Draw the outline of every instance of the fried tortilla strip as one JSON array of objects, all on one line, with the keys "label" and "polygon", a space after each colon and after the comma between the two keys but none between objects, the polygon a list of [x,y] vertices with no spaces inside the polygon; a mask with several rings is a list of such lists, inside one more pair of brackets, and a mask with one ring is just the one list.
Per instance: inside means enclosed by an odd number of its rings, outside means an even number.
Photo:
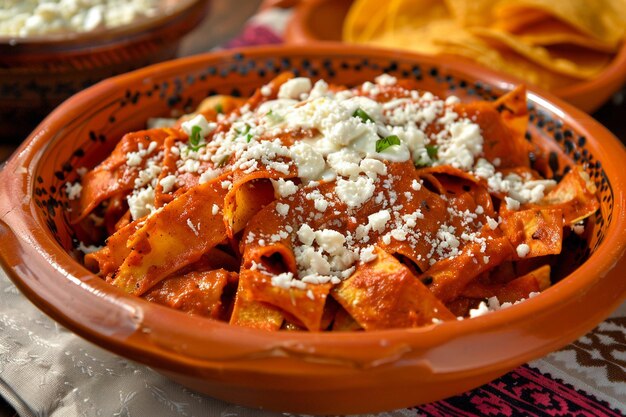
[{"label": "fried tortilla strip", "polygon": [[251,292],[251,270],[243,270],[239,277],[239,282],[235,298],[233,311],[230,320],[230,324],[244,327],[274,331],[280,329],[284,320],[284,315],[278,308],[253,299]]},{"label": "fried tortilla strip", "polygon": [[[80,197],[80,208],[78,217],[71,220],[76,223],[86,216],[103,201],[116,194],[130,192],[134,187],[135,180],[138,176],[140,170],[144,168],[146,158],[156,155],[162,147],[167,137],[179,135],[176,130],[167,129],[154,129],[135,132],[126,134],[117,145],[109,157],[92,170],[86,173],[82,180],[82,189]],[[140,149],[144,149],[147,153],[137,166],[128,166],[127,161],[127,155],[132,152],[136,152]],[[157,146],[148,153],[151,142],[155,142]]]},{"label": "fried tortilla strip", "polygon": [[141,225],[141,221],[137,220],[123,227],[107,238],[105,246],[99,250],[85,255],[84,261],[86,267],[93,271],[98,271],[100,276],[107,277],[116,271],[122,264],[131,251],[126,244],[131,236],[134,234]]},{"label": "fried tortilla strip", "polygon": [[333,296],[359,325],[368,330],[411,327],[415,327],[432,324],[433,319],[442,320],[452,320],[457,319],[409,270],[396,259],[378,247],[375,252],[377,259],[368,263],[359,265],[353,275],[332,290]]},{"label": "fried tortilla strip", "polygon": [[182,275],[169,277],[165,279],[151,289],[143,296],[146,300],[160,304],[192,314],[219,319],[223,314],[223,307],[221,299],[224,289],[228,283],[236,281],[237,277],[236,273],[226,271],[222,269],[207,271],[193,271]]},{"label": "fried tortilla strip", "polygon": [[148,218],[145,223],[128,241],[131,251],[114,278],[113,284],[129,293],[140,295],[174,272],[198,260],[205,252],[226,240],[226,231],[221,213],[214,216],[212,206],[217,205],[221,209],[225,192],[218,180],[194,187]]},{"label": "fried tortilla strip", "polygon": [[226,195],[224,201],[224,219],[229,237],[233,237],[235,234],[244,229],[248,223],[258,212],[275,199],[274,194],[274,188],[269,180],[281,178],[298,177],[294,167],[293,173],[289,175],[270,170],[262,169],[255,170],[251,173],[246,173],[242,171],[235,172],[233,176],[233,185]]},{"label": "fried tortilla strip", "polygon": [[578,166],[567,173],[554,189],[551,190],[539,203],[540,206],[548,206],[561,209],[563,211],[564,221],[565,225],[572,225],[583,220],[596,212],[600,205],[595,195],[597,190],[595,185],[590,179],[588,174]]},{"label": "fried tortilla strip", "polygon": [[299,321],[310,331],[320,331],[326,299],[333,284],[305,284],[300,288],[292,287],[286,288],[272,283],[272,276],[268,275],[257,270],[253,271],[247,270],[242,272],[242,278],[246,280],[246,284],[249,289],[249,295],[252,300],[261,302],[278,308],[288,313]]},{"label": "fried tortilla strip", "polygon": [[449,302],[459,297],[465,287],[479,275],[513,256],[513,248],[507,237],[483,233],[484,237],[490,242],[482,248],[480,243],[472,242],[466,245],[461,253],[457,257],[441,259],[419,277],[422,282],[433,281],[429,288],[436,297],[444,302]]},{"label": "fried tortilla strip", "polygon": [[362,328],[346,310],[342,307],[340,307],[335,314],[331,330],[334,331],[353,331],[362,330]]},{"label": "fried tortilla strip", "polygon": [[465,288],[462,293],[462,297],[477,299],[484,299],[496,296],[500,302],[514,302],[524,298],[528,298],[530,293],[543,291],[551,285],[550,276],[550,265],[543,265],[543,266],[525,275],[503,284],[485,284],[474,281]]},{"label": "fried tortilla strip", "polygon": [[525,134],[528,121],[528,114],[526,106],[526,86],[520,85],[494,102],[478,101],[466,104],[462,103],[457,105],[457,112],[463,113],[480,125],[482,135],[484,139],[483,151],[485,159],[492,161],[499,157],[501,162],[498,168],[521,167],[529,167],[529,152],[534,150],[534,146],[525,139]]},{"label": "fried tortilla strip", "polygon": [[504,233],[515,248],[523,244],[528,245],[529,249],[528,253],[523,255],[517,255],[516,259],[522,258],[529,258],[541,256],[559,254],[562,248],[563,230],[563,212],[559,209],[550,208],[548,209],[533,209],[511,212],[503,216],[503,221],[500,226]]}]

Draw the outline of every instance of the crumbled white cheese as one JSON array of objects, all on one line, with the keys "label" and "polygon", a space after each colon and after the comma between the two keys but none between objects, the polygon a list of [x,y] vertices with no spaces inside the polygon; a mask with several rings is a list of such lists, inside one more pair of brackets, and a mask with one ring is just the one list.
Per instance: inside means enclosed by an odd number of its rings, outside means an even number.
[{"label": "crumbled white cheese", "polygon": [[310,78],[301,77],[297,77],[289,80],[280,86],[277,97],[280,99],[291,99],[300,100],[303,94],[307,94],[311,89],[312,86]]},{"label": "crumbled white cheese", "polygon": [[56,1],[44,0],[10,0],[2,3],[0,10],[0,36],[17,37],[26,37],[35,35],[60,34],[91,31],[100,28],[111,28],[132,23],[136,19],[142,16],[146,17],[155,16],[159,9],[159,0],[91,0],[87,1],[67,0]]},{"label": "crumbled white cheese", "polygon": [[154,202],[155,196],[153,186],[148,186],[138,190],[134,190],[127,198],[128,204],[132,219],[136,220],[145,216],[153,212],[154,210]]},{"label": "crumbled white cheese", "polygon": [[131,167],[140,165],[142,162],[142,158],[138,152],[130,152],[126,154],[126,164]]},{"label": "crumbled white cheese", "polygon": [[288,204],[280,203],[279,202],[276,206],[276,209],[277,213],[284,217],[288,215],[289,209],[290,208]]},{"label": "crumbled white cheese", "polygon": [[474,318],[482,316],[490,312],[489,308],[485,302],[481,301],[477,308],[474,309],[470,309],[469,314],[469,318]]},{"label": "crumbled white cheese", "polygon": [[337,197],[350,208],[355,208],[359,207],[364,203],[371,198],[375,190],[375,186],[371,178],[359,176],[356,180],[347,180],[341,179],[337,180],[336,191]]},{"label": "crumbled white cheese", "polygon": [[506,204],[506,205],[509,210],[513,210],[514,211],[519,209],[520,207],[520,202],[517,200],[507,196],[506,195],[504,199]]},{"label": "crumbled white cheese", "polygon": [[299,239],[301,243],[308,246],[312,245],[315,239],[315,233],[313,229],[307,224],[303,224],[300,228],[297,233]]},{"label": "crumbled white cheese", "polygon": [[530,248],[528,244],[522,243],[523,244],[519,244],[516,248],[517,255],[521,258],[522,258],[526,257],[529,253],[530,252]]},{"label": "crumbled white cheese", "polygon": [[582,221],[571,226],[571,230],[576,234],[578,235],[582,235],[584,233],[585,229],[584,224],[583,225]]},{"label": "crumbled white cheese", "polygon": [[173,188],[176,183],[177,179],[178,178],[174,175],[170,174],[160,180],[159,183],[161,185],[163,194],[164,193],[169,193]]},{"label": "crumbled white cheese", "polygon": [[69,200],[74,200],[80,197],[81,192],[82,190],[82,186],[80,182],[73,183],[67,182],[65,185],[65,191]]},{"label": "crumbled white cheese", "polygon": [[293,181],[281,179],[275,180],[271,180],[273,186],[275,191],[279,196],[283,197],[287,197],[296,193],[297,189],[296,185]]},{"label": "crumbled white cheese", "polygon": [[215,178],[219,176],[219,171],[211,169],[207,170],[201,174],[199,180],[198,179],[199,184],[202,184],[210,181]]},{"label": "crumbled white cheese", "polygon": [[193,118],[182,123],[181,126],[182,130],[189,136],[191,136],[193,131],[193,127],[200,127],[200,138],[204,138],[216,128],[216,123],[209,123],[206,119],[202,114],[198,114]]},{"label": "crumbled white cheese", "polygon": [[486,219],[488,226],[491,230],[495,230],[498,226],[498,222],[494,219],[490,217],[487,217]]},{"label": "crumbled white cheese", "polygon": [[449,128],[450,138],[444,142],[439,142],[438,157],[437,165],[448,165],[467,171],[473,169],[475,157],[482,153],[483,139],[480,132],[480,126],[467,120],[452,123]]},{"label": "crumbled white cheese", "polygon": [[298,169],[298,176],[303,179],[308,180],[313,180],[318,179],[321,174],[325,169],[326,163],[322,155],[316,151],[312,146],[302,142],[298,142],[290,148],[291,156],[295,163]]},{"label": "crumbled white cheese", "polygon": [[374,253],[375,249],[376,248],[372,245],[366,247],[361,249],[359,255],[359,260],[363,263],[367,263],[372,261],[376,259],[377,255]]},{"label": "crumbled white cheese", "polygon": [[378,76],[375,79],[376,84],[384,86],[391,86],[395,85],[397,82],[397,78],[385,73]]},{"label": "crumbled white cheese", "polygon": [[391,218],[391,216],[388,210],[382,210],[378,212],[368,216],[368,223],[372,230],[380,233],[384,230],[387,223]]},{"label": "crumbled white cheese", "polygon": [[327,252],[332,255],[336,255],[340,253],[343,248],[345,241],[345,236],[335,230],[324,229],[315,233],[315,240],[318,245]]},{"label": "crumbled white cheese", "polygon": [[261,96],[268,97],[272,94],[272,88],[268,85],[263,85],[260,89]]}]

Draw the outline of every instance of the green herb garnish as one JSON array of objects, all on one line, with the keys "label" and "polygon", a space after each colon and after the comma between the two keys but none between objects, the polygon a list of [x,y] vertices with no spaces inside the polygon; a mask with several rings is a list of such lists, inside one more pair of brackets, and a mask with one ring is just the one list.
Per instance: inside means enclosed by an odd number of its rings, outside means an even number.
[{"label": "green herb garnish", "polygon": [[278,114],[274,113],[272,109],[270,109],[268,113],[266,115],[267,118],[271,120],[272,123],[276,124],[281,122],[285,119],[283,117]]},{"label": "green herb garnish", "polygon": [[357,108],[353,114],[352,117],[357,117],[361,119],[364,122],[370,121],[370,122],[374,123],[374,121],[365,111],[360,108]]},{"label": "green herb garnish", "polygon": [[380,153],[381,152],[394,145],[399,145],[402,143],[397,135],[391,135],[384,138],[378,139],[376,142],[376,152]]},{"label": "green herb garnish", "polygon": [[240,130],[236,128],[234,130],[238,138],[239,137],[244,137],[248,143],[250,142],[253,136],[250,132],[251,128],[251,126],[247,124],[245,124],[244,130]]},{"label": "green herb garnish", "polygon": [[248,141],[248,144],[251,140],[253,136],[251,133],[249,133],[251,129],[251,126],[247,124],[246,123],[245,128],[241,135],[245,137],[247,143]]},{"label": "green herb garnish", "polygon": [[434,145],[426,145],[425,147],[428,155],[431,160],[434,160],[438,158],[438,146]]},{"label": "green herb garnish", "polygon": [[217,168],[220,168],[224,166],[227,162],[230,159],[231,155],[225,155],[219,162],[217,165]]},{"label": "green herb garnish", "polygon": [[218,103],[215,107],[215,111],[219,114],[223,114],[223,107],[221,103]]},{"label": "green herb garnish", "polygon": [[201,132],[202,130],[200,126],[194,125],[191,130],[191,134],[189,138],[190,148],[194,151],[198,151],[203,145],[200,144],[201,139]]}]

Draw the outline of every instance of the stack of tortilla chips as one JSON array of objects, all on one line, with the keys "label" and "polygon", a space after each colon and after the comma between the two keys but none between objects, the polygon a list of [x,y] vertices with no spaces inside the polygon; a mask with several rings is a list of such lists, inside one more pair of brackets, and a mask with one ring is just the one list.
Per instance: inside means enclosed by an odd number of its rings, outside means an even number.
[{"label": "stack of tortilla chips", "polygon": [[391,0],[385,3],[378,0],[355,0],[344,22],[343,35],[345,41],[395,48],[403,48],[425,54],[449,54],[468,58],[488,67],[509,73],[536,85],[553,90],[598,76],[609,64],[620,47],[626,32],[626,0]]}]

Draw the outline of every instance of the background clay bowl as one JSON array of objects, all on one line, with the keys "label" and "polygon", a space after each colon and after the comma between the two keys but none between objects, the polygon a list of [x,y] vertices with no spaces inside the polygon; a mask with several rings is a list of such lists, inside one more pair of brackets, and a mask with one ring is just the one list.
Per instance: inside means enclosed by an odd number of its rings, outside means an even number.
[{"label": "background clay bowl", "polygon": [[182,37],[200,23],[208,10],[209,0],[160,0],[161,13],[149,18],[139,18],[131,24],[109,29],[100,29],[89,32],[38,36],[23,38],[0,37],[0,141],[20,143],[46,115],[71,95],[105,78],[158,62],[174,58]]},{"label": "background clay bowl", "polygon": [[[287,42],[298,44],[307,44],[318,41],[339,41],[342,37],[342,28],[344,19],[353,0],[266,0],[263,7],[295,7],[295,12],[286,29],[285,38]],[[580,82],[552,91],[552,93],[585,111],[590,113],[596,110],[626,83],[626,42],[623,42],[622,47],[609,66],[596,78]]]},{"label": "background clay bowl", "polygon": [[75,168],[94,165],[106,155],[123,133],[144,127],[147,117],[191,110],[205,95],[219,93],[246,96],[285,69],[337,83],[356,84],[384,72],[417,80],[423,88],[442,93],[453,93],[466,100],[493,99],[513,84],[478,67],[404,53],[331,45],[262,48],[212,54],[159,64],[100,83],[68,100],[43,122],[13,156],[0,174],[0,260],[14,282],[31,301],[53,318],[86,339],[116,353],[145,364],[198,391],[239,404],[282,411],[324,414],[373,412],[433,401],[481,385],[525,362],[563,346],[589,331],[624,300],[626,293],[625,267],[626,227],[626,176],[623,169],[626,151],[610,133],[584,113],[551,96],[533,90],[529,91],[529,137],[550,151],[551,166],[561,176],[573,159],[584,165],[599,189],[602,209],[591,219],[585,239],[569,249],[568,263],[581,264],[577,270],[540,295],[508,309],[481,317],[422,328],[353,333],[262,332],[191,316],[123,294],[89,272],[69,254],[75,243],[63,209],[69,206],[63,184],[76,180]]}]

